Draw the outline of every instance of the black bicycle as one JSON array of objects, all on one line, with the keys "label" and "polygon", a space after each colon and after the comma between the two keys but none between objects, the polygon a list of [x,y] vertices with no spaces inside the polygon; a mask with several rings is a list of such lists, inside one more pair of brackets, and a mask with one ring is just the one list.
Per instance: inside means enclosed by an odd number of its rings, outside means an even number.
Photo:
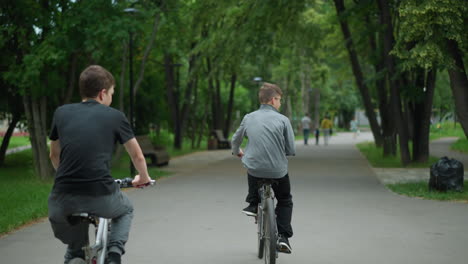
[{"label": "black bicycle", "polygon": [[[94,226],[94,243],[92,244],[88,241],[88,242],[83,249],[85,253],[85,259],[77,258],[72,259],[67,263],[72,264],[102,264],[106,263],[107,254],[107,250],[109,235],[111,227],[111,219],[100,217],[83,212],[77,212],[68,217],[71,224],[75,223],[84,222],[90,225]],[[124,179],[116,179],[115,182],[119,184],[120,188],[132,188],[132,178],[126,178]],[[154,185],[156,180],[152,180],[144,185],[139,187],[141,188],[145,186]]]},{"label": "black bicycle", "polygon": [[257,216],[255,217],[258,228],[258,258],[264,258],[266,264],[275,264],[278,256],[277,246],[278,244],[278,234],[275,210],[275,204],[274,202],[275,198],[272,186],[276,182],[273,180],[264,179],[259,182],[260,188],[258,189],[261,201],[258,205]]}]

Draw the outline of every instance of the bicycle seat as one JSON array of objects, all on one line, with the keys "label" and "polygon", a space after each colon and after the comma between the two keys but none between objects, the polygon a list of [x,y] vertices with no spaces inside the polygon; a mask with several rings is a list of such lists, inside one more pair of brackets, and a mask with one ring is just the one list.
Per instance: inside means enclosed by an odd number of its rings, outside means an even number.
[{"label": "bicycle seat", "polygon": [[72,214],[67,216],[67,221],[72,225],[76,225],[80,223],[81,222],[86,222],[96,224],[97,222],[98,217],[91,215],[87,213],[74,213]]}]

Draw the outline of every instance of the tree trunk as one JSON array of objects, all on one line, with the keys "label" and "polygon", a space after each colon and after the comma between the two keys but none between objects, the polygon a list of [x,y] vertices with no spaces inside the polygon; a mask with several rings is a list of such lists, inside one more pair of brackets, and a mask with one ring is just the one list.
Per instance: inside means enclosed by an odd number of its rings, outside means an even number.
[{"label": "tree trunk", "polygon": [[314,108],[313,119],[314,129],[318,129],[320,124],[320,89],[316,88],[314,89],[313,90]]},{"label": "tree trunk", "polygon": [[208,104],[205,104],[205,112],[204,110],[202,121],[200,127],[199,135],[197,143],[197,147],[200,148],[202,139],[203,139],[203,135],[205,134],[205,128],[208,120]]},{"label": "tree trunk", "polygon": [[429,158],[429,140],[430,120],[432,112],[433,94],[434,94],[436,77],[436,71],[432,69],[427,75],[422,78],[424,82],[417,86],[424,90],[424,94],[422,100],[414,104],[414,111],[413,120],[414,124],[413,129],[414,133],[413,142],[413,162],[427,162]]},{"label": "tree trunk", "polygon": [[215,80],[215,90],[214,99],[213,103],[214,103],[215,112],[213,113],[215,117],[215,129],[218,129],[223,130],[223,115],[224,117],[221,96],[221,83],[218,76],[217,76]]},{"label": "tree trunk", "polygon": [[[121,68],[118,86],[119,87],[114,89],[118,89],[118,108],[121,112],[125,113],[126,112],[124,108],[124,94],[125,82],[126,68],[128,52],[128,46],[126,41],[122,41],[122,46],[123,52],[122,50],[121,64]],[[116,145],[114,153],[112,160],[112,165],[114,165],[120,162],[123,153],[124,147],[120,144],[116,143]]]},{"label": "tree trunk", "polygon": [[139,76],[134,86],[134,96],[136,96],[136,94],[143,80],[145,69],[145,65],[148,59],[149,55],[153,48],[153,44],[157,34],[159,28],[160,16],[160,12],[157,12],[154,21],[151,35],[144,53],[140,66]]},{"label": "tree trunk", "polygon": [[356,83],[361,95],[367,117],[368,117],[369,123],[377,145],[382,145],[383,140],[379,125],[377,121],[376,115],[374,111],[374,107],[371,101],[371,97],[368,88],[364,82],[363,74],[360,66],[358,58],[349,28],[348,23],[342,18],[345,11],[344,0],[334,0],[334,1],[338,16],[340,19],[340,25],[344,36],[345,42],[346,47],[348,51],[352,67],[353,74],[354,74]]},{"label": "tree trunk", "polygon": [[124,97],[125,91],[124,93],[125,83],[125,79],[127,64],[128,49],[129,47],[126,41],[125,40],[122,44],[122,46],[123,50],[121,60],[121,69],[119,81],[119,109],[120,111],[125,113],[126,112],[124,106]]},{"label": "tree trunk", "polygon": [[78,55],[76,52],[72,54],[71,55],[69,68],[67,74],[67,81],[68,85],[67,89],[63,92],[61,100],[61,105],[70,103],[76,87],[76,76],[78,59]]},{"label": "tree trunk", "polygon": [[181,133],[180,128],[179,112],[180,112],[179,108],[178,91],[177,92],[178,87],[176,87],[174,75],[174,67],[172,55],[167,53],[164,56],[165,63],[164,65],[165,69],[166,85],[166,89],[168,101],[168,105],[170,108],[171,119],[173,123],[174,143],[174,148],[181,149],[182,143]]},{"label": "tree trunk", "polygon": [[397,132],[399,136],[399,140],[398,140],[400,148],[401,161],[403,165],[407,165],[410,161],[410,155],[408,145],[408,133],[404,116],[402,110],[400,94],[399,88],[396,82],[395,77],[396,70],[395,67],[394,56],[390,54],[394,44],[393,32],[393,28],[388,1],[386,0],[379,0],[378,4],[380,12],[380,23],[385,26],[383,39],[384,53],[384,59],[387,70],[387,76],[389,81],[390,87],[392,116],[395,121]]},{"label": "tree trunk", "polygon": [[32,148],[35,171],[38,177],[42,180],[52,179],[54,171],[49,158],[49,153],[46,138],[47,140],[46,125],[46,109],[47,97],[44,96],[38,99],[34,99],[24,94],[23,101],[28,124],[28,129],[30,136]]},{"label": "tree trunk", "polygon": [[231,83],[230,92],[227,110],[227,116],[224,128],[224,137],[227,139],[229,137],[229,133],[231,129],[232,118],[233,106],[234,97],[236,82],[237,78],[237,74],[235,73],[234,72],[231,76]]},{"label": "tree trunk", "polygon": [[458,119],[461,124],[465,134],[465,136],[468,140],[468,81],[463,60],[462,59],[462,53],[459,48],[456,42],[452,40],[447,40],[447,45],[448,51],[455,63],[454,67],[448,70],[453,97],[455,101],[455,105]]},{"label": "tree trunk", "polygon": [[4,135],[0,149],[0,166],[4,165],[4,162],[7,149],[9,145],[10,140],[13,134],[15,128],[21,117],[21,113],[12,113],[12,119],[5,134]]},{"label": "tree trunk", "polygon": [[283,89],[282,87],[283,94],[282,99],[283,97],[284,105],[280,108],[286,117],[287,116],[292,122],[292,103],[289,88],[290,90],[289,85],[290,76],[289,73],[283,81]]},{"label": "tree trunk", "polygon": [[[302,114],[306,115],[306,113],[310,114],[311,109],[310,108],[310,92],[311,86],[310,77],[308,72],[309,66],[304,63],[302,66],[301,73],[301,85],[302,105]],[[305,54],[302,55],[305,56]]]},{"label": "tree trunk", "polygon": [[[377,92],[378,100],[378,104],[381,121],[382,134],[383,138],[383,157],[392,156],[396,156],[396,137],[394,125],[391,116],[391,109],[389,104],[386,77],[381,77],[376,80],[375,84]],[[382,34],[378,34],[379,38],[378,42],[374,33],[369,38],[370,47],[373,52],[375,58],[373,64],[375,71],[376,75],[380,75],[384,71],[383,54],[381,46],[383,42]],[[366,15],[366,22],[370,28],[376,26],[371,21],[370,17]],[[379,47],[377,43],[380,43]]]}]

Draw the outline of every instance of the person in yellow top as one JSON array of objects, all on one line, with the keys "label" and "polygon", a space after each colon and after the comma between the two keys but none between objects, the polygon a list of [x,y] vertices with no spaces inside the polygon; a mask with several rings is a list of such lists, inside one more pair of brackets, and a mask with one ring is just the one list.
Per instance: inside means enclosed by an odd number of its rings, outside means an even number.
[{"label": "person in yellow top", "polygon": [[328,115],[322,120],[321,124],[321,128],[324,136],[324,144],[327,145],[330,137],[331,130],[333,125],[332,121],[331,121],[329,116]]}]

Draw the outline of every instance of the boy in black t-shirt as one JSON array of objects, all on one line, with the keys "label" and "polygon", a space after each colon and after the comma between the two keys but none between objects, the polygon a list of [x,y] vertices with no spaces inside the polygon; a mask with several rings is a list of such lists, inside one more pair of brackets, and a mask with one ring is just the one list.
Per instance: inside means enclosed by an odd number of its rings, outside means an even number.
[{"label": "boy in black t-shirt", "polygon": [[61,106],[55,111],[50,136],[51,144],[50,157],[56,172],[54,185],[48,201],[49,209],[49,219],[55,236],[68,246],[65,256],[65,263],[76,257],[84,257],[83,247],[87,240],[87,228],[85,224],[70,225],[67,220],[67,216],[80,212],[86,212],[99,216],[112,219],[112,228],[109,239],[109,263],[121,263],[121,255],[125,253],[124,247],[127,240],[133,215],[133,207],[127,196],[121,192],[110,173],[112,153],[116,142],[124,145],[139,173],[132,182],[134,186],[143,185],[151,180],[148,173],[145,159],[128,121],[122,112],[110,107],[114,90],[115,81],[111,73],[101,66],[93,65],[85,69],[80,76],[79,83],[82,102]]}]

